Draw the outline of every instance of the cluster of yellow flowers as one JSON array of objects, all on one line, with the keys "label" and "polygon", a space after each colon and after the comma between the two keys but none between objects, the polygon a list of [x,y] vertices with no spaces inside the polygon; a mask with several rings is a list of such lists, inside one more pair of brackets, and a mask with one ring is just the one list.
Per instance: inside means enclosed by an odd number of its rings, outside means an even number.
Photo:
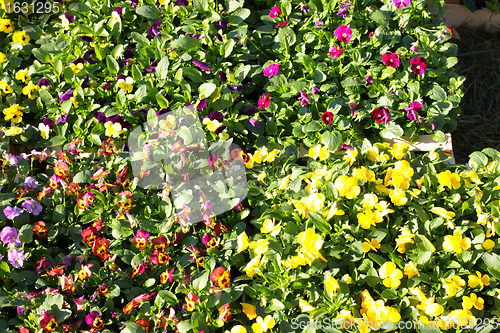
[{"label": "cluster of yellow flowers", "polygon": [[389,306],[386,306],[384,300],[374,300],[367,289],[361,292],[360,291],[361,305],[360,313],[363,318],[353,318],[350,312],[345,314],[347,315],[346,322],[349,318],[349,326],[354,321],[359,324],[359,331],[362,333],[367,333],[370,329],[376,331],[381,328],[382,323],[397,323],[401,320],[401,316],[397,309]]},{"label": "cluster of yellow flowers", "polygon": [[280,151],[278,149],[274,149],[270,152],[269,152],[267,147],[265,146],[255,151],[253,155],[249,153],[243,153],[243,160],[247,168],[252,168],[254,167],[254,163],[256,163],[260,164],[264,162],[273,162],[278,155]]},{"label": "cluster of yellow flowers", "polygon": [[317,212],[324,207],[325,196],[321,193],[314,192],[304,199],[299,200],[295,199],[292,202],[295,208],[302,218],[308,218],[310,212]]},{"label": "cluster of yellow flowers", "polygon": [[315,233],[315,231],[313,228],[309,228],[305,231],[298,234],[298,241],[301,246],[295,251],[299,254],[288,259],[282,263],[289,268],[297,268],[300,264],[300,266],[311,265],[313,261],[317,258],[322,260],[324,262],[328,262],[319,251],[323,245],[323,241],[320,235]]},{"label": "cluster of yellow flowers", "polygon": [[5,121],[13,120],[11,121],[17,124],[21,122],[22,121],[23,113],[21,110],[25,109],[17,104],[14,104],[9,107],[4,109],[3,112],[5,116]]},{"label": "cluster of yellow flowers", "polygon": [[372,226],[376,226],[376,223],[380,223],[383,222],[383,218],[394,211],[388,208],[389,204],[385,201],[378,202],[378,197],[374,194],[365,194],[364,198],[362,203],[364,208],[364,212],[357,213],[358,222],[363,229],[368,229]]}]

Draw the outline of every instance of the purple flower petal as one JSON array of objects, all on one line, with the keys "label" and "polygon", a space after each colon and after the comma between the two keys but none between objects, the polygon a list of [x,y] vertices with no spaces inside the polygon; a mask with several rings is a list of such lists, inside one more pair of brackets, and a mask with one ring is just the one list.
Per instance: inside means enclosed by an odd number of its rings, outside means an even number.
[{"label": "purple flower petal", "polygon": [[197,110],[203,110],[206,106],[206,98],[205,98],[201,100],[197,107]]},{"label": "purple flower petal", "polygon": [[151,25],[151,26],[148,30],[148,37],[150,37],[155,38],[153,37],[158,36],[161,34],[161,30],[159,27],[161,24],[161,20],[159,20],[157,21]]},{"label": "purple flower petal", "polygon": [[62,95],[61,93],[60,100],[59,104],[62,104],[63,101],[67,101],[68,100],[72,97],[73,93],[73,89],[69,88],[71,89],[66,90]]},{"label": "purple flower petal", "polygon": [[217,111],[212,111],[209,116],[210,120],[216,120],[221,123],[222,123],[224,118],[221,112]]},{"label": "purple flower petal", "polygon": [[219,77],[222,83],[223,81],[223,83],[227,82],[227,77],[225,73],[226,72],[220,71],[219,72]]},{"label": "purple flower petal", "polygon": [[49,126],[50,129],[53,129],[55,126],[54,122],[49,118],[47,116],[45,119],[44,117],[43,124]]},{"label": "purple flower petal", "polygon": [[192,63],[201,69],[208,72],[211,72],[212,70],[206,63],[199,61],[192,61]]}]

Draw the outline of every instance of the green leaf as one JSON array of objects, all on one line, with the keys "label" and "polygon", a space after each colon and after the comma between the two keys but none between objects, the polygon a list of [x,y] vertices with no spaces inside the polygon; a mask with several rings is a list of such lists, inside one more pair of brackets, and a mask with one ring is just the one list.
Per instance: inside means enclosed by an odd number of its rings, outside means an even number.
[{"label": "green leaf", "polygon": [[381,78],[382,80],[389,77],[395,73],[396,71],[396,69],[392,67],[387,67],[383,69],[382,72]]},{"label": "green leaf", "polygon": [[414,204],[413,207],[414,208],[416,212],[418,217],[420,220],[421,221],[425,223],[429,218],[429,217],[422,207],[420,205],[416,204]]},{"label": "green leaf", "polygon": [[309,218],[320,232],[325,233],[329,233],[332,227],[331,226],[326,220],[322,214],[311,212],[308,213]]},{"label": "green leaf", "polygon": [[24,243],[31,243],[33,238],[33,226],[30,224],[25,224],[27,225],[23,225],[19,231],[19,240]]},{"label": "green leaf", "polygon": [[446,93],[444,89],[436,83],[433,83],[432,86],[434,87],[425,94],[431,98],[431,99],[441,101],[446,100]]},{"label": "green leaf", "polygon": [[342,136],[339,131],[335,131],[331,132],[324,132],[321,136],[321,141],[328,149],[331,153],[337,151],[342,143]]},{"label": "green leaf", "polygon": [[138,64],[133,64],[132,67],[132,75],[133,79],[137,82],[141,81],[143,77],[141,71],[137,65]]},{"label": "green leaf", "polygon": [[312,121],[305,126],[305,132],[316,132],[320,131],[323,127],[319,121],[313,120],[315,121]]},{"label": "green leaf", "polygon": [[119,66],[117,62],[112,56],[108,55],[106,58],[107,67],[110,72],[112,75],[116,75],[117,74],[119,70]]},{"label": "green leaf", "polygon": [[204,83],[198,88],[198,92],[200,96],[200,99],[207,98],[212,95],[212,93],[216,90],[217,86],[213,83]]},{"label": "green leaf", "polygon": [[432,137],[433,139],[434,140],[438,142],[444,142],[446,139],[445,133],[440,130],[439,130],[435,132]]},{"label": "green leaf", "polygon": [[104,50],[100,47],[99,43],[95,43],[94,46],[94,48],[96,53],[96,57],[101,61],[104,59],[106,55]]},{"label": "green leaf", "polygon": [[385,129],[383,129],[380,133],[381,137],[388,140],[400,137],[404,134],[403,130],[398,124],[390,123],[385,125]]},{"label": "green leaf", "polygon": [[57,136],[50,139],[50,140],[46,142],[46,147],[48,147],[61,146],[66,140],[66,138],[62,136]]},{"label": "green leaf", "polygon": [[203,290],[207,286],[209,277],[209,273],[206,270],[201,273],[194,279],[192,283],[195,290],[199,291]]},{"label": "green leaf", "polygon": [[156,6],[144,6],[136,8],[136,12],[137,14],[147,18],[148,19],[154,21],[160,20],[161,16],[160,12]]},{"label": "green leaf", "polygon": [[157,102],[160,107],[163,108],[168,108],[169,104],[168,100],[161,94],[157,94],[156,97]]},{"label": "green leaf", "polygon": [[177,297],[171,291],[165,290],[160,290],[155,300],[155,304],[158,308],[162,308],[164,303],[166,303],[165,306],[166,307],[174,305],[177,301]]},{"label": "green leaf", "polygon": [[278,34],[278,40],[280,44],[280,46],[284,48],[288,47],[289,51],[291,46],[295,44],[296,40],[296,36],[294,32],[291,28],[287,26],[279,31]]},{"label": "green leaf", "polygon": [[145,333],[144,329],[138,324],[134,322],[127,322],[124,329],[122,329],[120,333]]},{"label": "green leaf", "polygon": [[148,39],[144,36],[136,32],[132,32],[130,35],[133,40],[138,44],[142,46],[149,45],[150,45],[150,43]]},{"label": "green leaf", "polygon": [[483,167],[487,165],[488,163],[488,159],[486,155],[481,152],[474,152],[468,156],[470,157],[469,163],[470,167],[474,169],[478,167]]},{"label": "green leaf", "polygon": [[186,320],[179,322],[177,325],[177,329],[178,329],[180,333],[184,333],[187,332],[192,329],[192,325],[191,321],[187,320]]},{"label": "green leaf", "polygon": [[56,206],[53,212],[53,221],[56,222],[62,222],[65,220],[66,216],[66,211],[65,206],[60,204]]},{"label": "green leaf", "polygon": [[240,9],[231,14],[228,19],[228,23],[233,25],[237,25],[241,24],[244,20],[250,16],[251,12],[248,8],[240,8]]},{"label": "green leaf", "polygon": [[209,5],[207,0],[193,0],[193,7],[197,12],[202,13],[203,13],[208,11]]},{"label": "green leaf", "polygon": [[69,6],[69,10],[79,13],[84,13],[90,11],[91,9],[90,7],[83,3],[76,3]]},{"label": "green leaf", "polygon": [[272,299],[269,305],[267,306],[266,311],[267,312],[281,311],[281,310],[285,309],[285,305],[280,301],[277,299]]},{"label": "green leaf", "polygon": [[164,80],[166,79],[168,73],[169,61],[168,56],[164,56],[157,65],[155,74],[159,79]]},{"label": "green leaf", "polygon": [[341,82],[341,84],[344,88],[354,86],[364,85],[365,83],[365,82],[362,78],[356,77],[349,77],[347,78]]},{"label": "green leaf", "polygon": [[73,180],[74,183],[83,183],[87,182],[91,179],[92,175],[92,173],[88,170],[78,172],[74,177]]},{"label": "green leaf", "polygon": [[392,17],[393,13],[386,11],[376,10],[370,14],[371,19],[377,23],[381,25],[387,25],[392,19]]},{"label": "green leaf", "polygon": [[199,40],[195,38],[183,36],[181,36],[171,44],[171,47],[175,49],[180,48],[184,49],[189,50],[201,47],[201,44]]},{"label": "green leaf", "polygon": [[221,49],[221,55],[225,57],[223,58],[228,58],[231,54],[233,50],[235,43],[236,42],[232,39],[229,39],[224,45]]},{"label": "green leaf", "polygon": [[116,106],[120,109],[121,109],[125,106],[127,99],[125,95],[125,93],[123,89],[120,89],[117,94],[116,97]]},{"label": "green leaf", "polygon": [[43,63],[49,63],[50,61],[50,56],[48,52],[43,49],[39,48],[36,48],[32,50],[33,55],[39,60]]}]

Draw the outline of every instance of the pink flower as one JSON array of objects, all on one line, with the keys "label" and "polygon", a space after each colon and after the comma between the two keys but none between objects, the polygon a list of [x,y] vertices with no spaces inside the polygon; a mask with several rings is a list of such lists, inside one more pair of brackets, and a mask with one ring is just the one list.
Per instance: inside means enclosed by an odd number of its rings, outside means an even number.
[{"label": "pink flower", "polygon": [[85,295],[82,295],[81,297],[74,299],[74,302],[76,306],[76,310],[79,311],[81,311],[83,307],[83,304],[85,300]]},{"label": "pink flower", "polygon": [[277,75],[278,72],[280,67],[279,68],[279,64],[272,64],[265,68],[264,67],[263,75],[267,77],[271,77]]},{"label": "pink flower", "polygon": [[382,56],[382,60],[386,66],[388,66],[394,68],[398,67],[400,61],[398,57],[397,53],[387,53],[383,55]]},{"label": "pink flower", "polygon": [[426,60],[422,57],[415,57],[415,58],[410,59],[411,69],[415,75],[423,75],[425,71],[426,67]]},{"label": "pink flower", "polygon": [[321,117],[324,124],[327,125],[331,125],[331,124],[333,120],[333,116],[334,116],[332,112],[326,111],[328,112],[324,112]]},{"label": "pink flower", "polygon": [[265,95],[264,93],[261,98],[259,98],[258,102],[258,106],[260,110],[262,110],[270,105],[270,94]]},{"label": "pink flower", "polygon": [[350,41],[352,36],[352,31],[349,26],[343,25],[341,25],[335,30],[334,35],[339,41],[346,43]]},{"label": "pink flower", "polygon": [[281,11],[279,7],[278,6],[274,6],[271,10],[269,14],[269,15],[271,18],[275,18],[280,15],[281,15]]},{"label": "pink flower", "polygon": [[139,231],[138,229],[136,235],[133,239],[134,244],[135,243],[137,248],[142,249],[144,249],[146,246],[148,242],[148,237],[151,235],[147,231],[139,229]]},{"label": "pink flower", "polygon": [[287,25],[289,21],[287,20],[282,23],[279,23],[275,25],[275,28],[279,28],[284,26],[288,26]]},{"label": "pink flower", "polygon": [[410,104],[409,108],[404,108],[405,111],[407,111],[407,116],[410,120],[415,121],[418,119],[417,111],[418,112],[422,110],[422,104],[417,101],[414,101]]},{"label": "pink flower", "polygon": [[323,25],[323,22],[318,20],[315,20],[314,22],[317,27],[319,27]]},{"label": "pink flower", "polygon": [[310,100],[308,96],[305,92],[301,91],[300,92],[300,97],[297,99],[299,100],[301,105],[303,106],[307,105],[307,104]]},{"label": "pink flower", "polygon": [[373,119],[378,123],[384,122],[385,124],[389,123],[391,116],[388,109],[383,107],[379,107],[379,108],[374,109],[371,113]]},{"label": "pink flower", "polygon": [[336,59],[340,57],[343,51],[343,49],[336,46],[331,46],[333,47],[330,47],[328,55],[332,57],[332,59]]},{"label": "pink flower", "polygon": [[398,9],[402,9],[403,7],[404,5],[405,7],[410,5],[410,0],[393,0],[395,5]]}]

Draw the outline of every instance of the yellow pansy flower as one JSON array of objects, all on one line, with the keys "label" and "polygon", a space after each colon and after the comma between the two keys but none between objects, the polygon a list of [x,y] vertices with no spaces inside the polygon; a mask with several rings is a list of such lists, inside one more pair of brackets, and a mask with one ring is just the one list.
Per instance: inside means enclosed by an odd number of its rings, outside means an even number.
[{"label": "yellow pansy flower", "polygon": [[348,199],[353,199],[358,196],[361,191],[361,189],[358,185],[358,181],[356,178],[347,176],[348,175],[341,175],[335,180],[334,185],[337,190],[338,191],[340,196],[346,197]]},{"label": "yellow pansy flower", "polygon": [[8,83],[2,80],[0,80],[0,88],[5,94],[9,94],[13,92],[13,89],[7,84]]},{"label": "yellow pansy flower", "polygon": [[328,220],[332,218],[334,216],[340,216],[345,215],[345,213],[344,211],[337,208],[337,202],[334,202],[330,208],[329,210],[324,212],[324,217]]},{"label": "yellow pansy flower", "polygon": [[346,149],[346,153],[343,157],[343,161],[344,160],[348,162],[350,166],[352,166],[356,160],[358,153],[357,149],[355,148],[352,150],[348,149],[347,151]]},{"label": "yellow pansy flower", "polygon": [[[221,126],[221,124],[218,120],[214,119],[215,120],[210,120],[209,118],[205,118],[203,119],[203,123],[205,126],[206,124],[209,131],[214,132]],[[261,161],[257,162],[260,163],[260,162]]]},{"label": "yellow pansy flower", "polygon": [[252,329],[254,333],[262,333],[274,328],[275,324],[275,321],[271,315],[267,315],[264,319],[261,316],[257,317],[256,322],[252,325]]},{"label": "yellow pansy flower", "polygon": [[415,235],[410,232],[408,228],[404,227],[401,231],[401,235],[396,239],[396,243],[397,251],[402,254],[405,253],[405,245],[408,244],[414,244],[414,241]]},{"label": "yellow pansy flower", "polygon": [[9,33],[13,31],[14,30],[14,26],[11,21],[10,19],[0,19],[0,31],[4,32],[5,33]]},{"label": "yellow pansy flower", "polygon": [[261,232],[265,234],[269,233],[273,236],[276,237],[279,233],[281,229],[281,222],[277,225],[275,225],[275,223],[274,219],[266,219],[263,223],[262,227],[260,229]]},{"label": "yellow pansy flower", "polygon": [[319,251],[322,248],[323,242],[320,235],[315,233],[315,231],[313,228],[309,228],[305,231],[298,234],[298,241],[301,245],[303,249],[313,257],[318,258],[325,262],[328,261],[323,257]]},{"label": "yellow pansy flower", "polygon": [[488,239],[484,241],[482,245],[483,249],[484,249],[488,252],[492,252],[492,251],[495,246],[496,245],[494,241],[490,239]]},{"label": "yellow pansy flower", "polygon": [[314,159],[324,160],[328,158],[330,154],[326,146],[321,146],[321,144],[318,144],[318,145],[309,149],[308,156]]},{"label": "yellow pansy flower", "polygon": [[42,123],[39,123],[39,124],[38,128],[42,137],[43,138],[47,140],[49,137],[50,128],[49,126]]},{"label": "yellow pansy flower", "polygon": [[263,161],[266,162],[273,162],[277,156],[279,152],[277,149],[275,149],[270,152],[264,157],[263,156]]},{"label": "yellow pansy flower", "polygon": [[29,43],[30,39],[30,38],[26,33],[25,31],[15,31],[12,38],[13,40],[13,42],[22,44],[24,45]]},{"label": "yellow pansy flower", "polygon": [[19,123],[22,121],[23,113],[21,110],[25,109],[17,104],[14,104],[9,107],[4,109],[3,112],[5,114],[5,118],[4,118],[6,121],[11,120],[15,123]]},{"label": "yellow pansy flower", "polygon": [[438,174],[438,180],[440,185],[447,187],[450,189],[456,189],[460,188],[461,184],[460,181],[461,179],[459,175],[455,173],[451,173],[450,169],[445,171]]},{"label": "yellow pansy flower", "polygon": [[441,207],[433,207],[430,211],[446,219],[453,219],[456,215],[454,212],[448,211],[445,209]]},{"label": "yellow pansy flower", "polygon": [[405,205],[408,201],[408,199],[406,196],[404,191],[399,188],[395,188],[394,190],[390,190],[389,196],[391,200],[391,202],[397,206],[401,206]]},{"label": "yellow pansy flower", "polygon": [[393,149],[390,149],[389,152],[392,156],[398,160],[401,160],[407,153],[409,149],[409,144],[405,143],[394,143],[393,145]]},{"label": "yellow pansy flower", "polygon": [[314,307],[309,303],[306,301],[302,299],[300,300],[299,301],[299,306],[302,312],[310,312],[315,310],[315,307]]},{"label": "yellow pansy flower", "polygon": [[467,237],[462,237],[461,233],[457,231],[455,231],[453,235],[454,236],[448,235],[444,236],[443,248],[445,251],[450,252],[455,252],[458,254],[462,253],[462,249],[468,250],[471,246],[471,239]]},{"label": "yellow pansy flower", "polygon": [[105,130],[105,135],[109,137],[113,137],[116,138],[124,132],[121,124],[119,123],[113,123],[112,121],[108,121],[104,124]]},{"label": "yellow pansy flower", "polygon": [[24,131],[20,128],[15,126],[13,126],[11,127],[5,131],[5,135],[8,136],[15,136],[22,133]]},{"label": "yellow pansy flower", "polygon": [[4,53],[0,52],[0,63],[3,63],[6,59],[6,55]]},{"label": "yellow pansy flower", "polygon": [[237,238],[237,245],[238,243],[237,253],[239,253],[247,249],[249,245],[249,240],[247,235],[246,232],[242,232]]},{"label": "yellow pansy flower", "polygon": [[117,83],[118,83],[118,87],[125,91],[126,93],[130,93],[133,89],[133,85],[134,81],[132,77],[128,77],[125,79],[119,79]]},{"label": "yellow pansy flower", "polygon": [[468,278],[468,284],[470,288],[475,288],[479,285],[482,289],[485,286],[489,286],[490,284],[490,279],[488,275],[483,275],[478,271],[476,271],[476,275],[469,275]]},{"label": "yellow pansy flower", "polygon": [[457,325],[461,327],[466,326],[475,322],[475,318],[469,311],[463,310],[452,310],[448,315],[449,320],[448,321],[448,326],[449,328],[456,327]]},{"label": "yellow pansy flower", "polygon": [[361,168],[357,168],[353,170],[353,177],[363,181],[366,182],[374,182],[375,180],[375,174],[372,170],[368,170],[366,167],[362,166]]},{"label": "yellow pansy flower", "polygon": [[456,275],[454,275],[451,279],[447,278],[444,280],[443,287],[448,295],[448,296],[452,297],[456,295],[457,289],[462,289],[463,286],[465,286],[465,282],[460,276]]},{"label": "yellow pansy flower", "polygon": [[338,281],[338,280],[331,276],[332,275],[327,274],[326,276],[327,280],[324,283],[329,294],[336,293],[340,288]]},{"label": "yellow pansy flower", "polygon": [[478,310],[482,310],[484,307],[484,299],[480,297],[476,297],[478,296],[474,293],[472,293],[471,292],[470,297],[466,296],[463,296],[462,299],[463,300],[462,305],[464,310],[469,310],[473,308],[473,307],[477,309]]},{"label": "yellow pansy flower", "polygon": [[365,238],[365,242],[362,243],[362,248],[364,253],[368,253],[371,250],[377,252],[378,248],[379,250],[381,246],[377,239],[372,238],[371,240]]},{"label": "yellow pansy flower", "polygon": [[269,240],[267,239],[260,239],[256,241],[252,241],[249,246],[250,249],[253,249],[255,254],[258,255],[262,254],[266,252],[269,246]]},{"label": "yellow pansy flower", "polygon": [[279,180],[279,187],[278,185],[279,190],[285,190],[288,186],[290,181],[291,175],[290,173],[289,175]]},{"label": "yellow pansy flower", "polygon": [[246,303],[240,303],[242,306],[242,312],[247,316],[249,320],[252,320],[256,318],[257,317],[256,312],[256,306]]},{"label": "yellow pansy flower", "polygon": [[31,76],[29,74],[29,69],[23,69],[25,70],[20,70],[15,74],[15,78],[18,80],[23,81],[21,82],[26,83],[26,81],[30,81],[31,80]]},{"label": "yellow pansy flower", "polygon": [[407,263],[404,268],[404,275],[408,276],[409,279],[413,277],[415,275],[420,276],[419,270],[418,269],[415,264],[411,261]]},{"label": "yellow pansy flower", "polygon": [[365,211],[363,212],[358,213],[357,216],[358,222],[363,229],[368,229],[372,226],[376,226],[376,223],[380,223],[383,222],[383,216],[378,211],[374,211],[374,212],[370,209],[365,209]]},{"label": "yellow pansy flower", "polygon": [[29,81],[28,85],[23,88],[22,91],[23,94],[28,96],[29,99],[35,99],[36,96],[32,94],[34,92],[32,91],[37,91],[41,88],[37,85],[36,85],[31,81]]},{"label": "yellow pansy flower", "polygon": [[345,282],[347,284],[351,284],[352,282],[352,277],[351,279],[350,275],[346,274],[341,278],[341,281]]},{"label": "yellow pansy flower", "polygon": [[255,257],[243,268],[243,269],[249,277],[253,277],[260,263],[260,255],[259,255]]},{"label": "yellow pansy flower", "polygon": [[387,261],[380,267],[379,272],[380,278],[383,279],[383,284],[388,288],[398,288],[401,283],[401,281],[400,281],[403,277],[403,272],[399,269],[396,266],[393,262],[389,261]]}]

